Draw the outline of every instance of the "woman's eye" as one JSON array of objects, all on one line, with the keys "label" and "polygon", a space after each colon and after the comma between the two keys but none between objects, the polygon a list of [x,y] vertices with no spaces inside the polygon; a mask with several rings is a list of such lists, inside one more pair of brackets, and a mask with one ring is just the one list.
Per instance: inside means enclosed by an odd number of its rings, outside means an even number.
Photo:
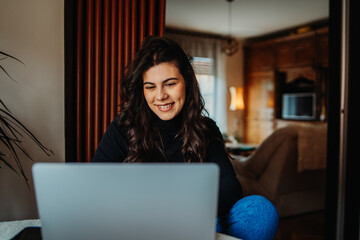
[{"label": "woman's eye", "polygon": [[168,83],[167,86],[170,86],[168,87],[175,85],[177,83]]},{"label": "woman's eye", "polygon": [[146,86],[145,89],[151,90],[155,88],[154,86]]}]

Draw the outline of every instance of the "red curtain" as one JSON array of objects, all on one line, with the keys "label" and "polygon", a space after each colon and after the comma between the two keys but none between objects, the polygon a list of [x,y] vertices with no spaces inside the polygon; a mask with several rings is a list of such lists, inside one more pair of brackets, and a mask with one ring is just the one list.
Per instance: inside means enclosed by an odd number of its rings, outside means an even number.
[{"label": "red curtain", "polygon": [[[76,39],[73,48],[72,54],[66,54],[64,61],[75,62],[75,67],[70,67],[74,71],[73,76],[70,72],[64,76],[74,77],[73,81],[67,80],[65,86],[65,96],[74,99],[66,104],[66,115],[74,113],[76,117],[68,117],[66,123],[66,138],[76,137],[76,141],[68,140],[66,144],[66,161],[75,161],[82,162],[91,160],[101,137],[116,114],[119,101],[119,87],[122,76],[122,72],[127,64],[131,61],[145,36],[152,35],[163,35],[165,27],[165,0],[79,0],[75,3],[69,0],[65,10],[68,14],[73,16],[72,20],[75,24],[72,39]],[[71,102],[76,103],[76,107],[71,106]],[[76,60],[68,60],[75,56]],[[72,93],[67,94],[67,88]]]}]

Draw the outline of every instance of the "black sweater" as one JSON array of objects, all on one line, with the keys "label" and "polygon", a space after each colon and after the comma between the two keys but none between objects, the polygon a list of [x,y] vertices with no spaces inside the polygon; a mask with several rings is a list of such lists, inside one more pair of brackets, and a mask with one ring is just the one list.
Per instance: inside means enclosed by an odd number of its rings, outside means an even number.
[{"label": "black sweater", "polygon": [[[227,213],[237,200],[241,199],[242,193],[242,189],[235,175],[234,171],[224,147],[221,134],[215,122],[209,118],[206,118],[206,123],[211,131],[210,140],[206,162],[215,162],[220,168],[220,181],[219,192],[218,217],[222,217]],[[126,134],[126,130],[118,127],[116,118],[110,125],[102,138],[92,161],[95,162],[123,162],[128,155],[128,147]],[[175,137],[180,128],[181,120],[179,116],[178,116],[169,121],[163,121],[158,118],[155,121],[160,131],[164,145],[166,154],[169,162],[184,162],[184,161],[180,152],[181,144],[180,139]]]}]

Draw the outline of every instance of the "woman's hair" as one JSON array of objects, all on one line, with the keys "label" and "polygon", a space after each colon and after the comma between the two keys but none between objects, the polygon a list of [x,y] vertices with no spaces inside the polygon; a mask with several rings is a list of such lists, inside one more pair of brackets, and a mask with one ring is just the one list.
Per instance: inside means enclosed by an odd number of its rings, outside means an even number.
[{"label": "woman's hair", "polygon": [[185,162],[203,162],[206,156],[206,151],[209,143],[207,135],[209,131],[202,113],[204,110],[204,101],[200,93],[199,85],[189,58],[175,41],[165,37],[159,37],[151,36],[144,39],[141,48],[137,53],[131,64],[127,67],[121,83],[120,94],[121,103],[118,124],[126,129],[128,138],[129,154],[125,161],[132,162],[158,161],[159,157],[166,161],[167,159],[160,134],[159,130],[154,123],[154,116],[145,99],[143,91],[143,74],[150,68],[162,63],[174,63],[178,68],[185,81],[186,91],[186,96],[182,111],[183,118],[180,130],[176,137],[182,139],[181,153]]}]

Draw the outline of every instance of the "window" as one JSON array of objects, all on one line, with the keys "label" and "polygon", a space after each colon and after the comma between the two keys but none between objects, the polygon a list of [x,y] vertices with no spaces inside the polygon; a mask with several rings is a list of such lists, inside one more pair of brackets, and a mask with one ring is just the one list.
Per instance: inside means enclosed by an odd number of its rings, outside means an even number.
[{"label": "window", "polygon": [[200,86],[200,90],[205,102],[205,108],[209,114],[209,117],[215,121],[221,132],[227,132],[227,117],[226,96],[227,96],[225,72],[225,55],[221,52],[222,44],[222,39],[210,38],[188,34],[172,33],[167,33],[166,35],[178,42],[180,46],[184,49],[185,53],[193,58],[193,67]]},{"label": "window", "polygon": [[205,108],[209,114],[211,118],[215,119],[216,110],[215,101],[216,97],[215,90],[215,76],[213,72],[214,67],[213,66],[213,58],[194,57],[193,63],[193,67],[198,81],[200,86],[200,90],[203,97],[205,101]]}]

